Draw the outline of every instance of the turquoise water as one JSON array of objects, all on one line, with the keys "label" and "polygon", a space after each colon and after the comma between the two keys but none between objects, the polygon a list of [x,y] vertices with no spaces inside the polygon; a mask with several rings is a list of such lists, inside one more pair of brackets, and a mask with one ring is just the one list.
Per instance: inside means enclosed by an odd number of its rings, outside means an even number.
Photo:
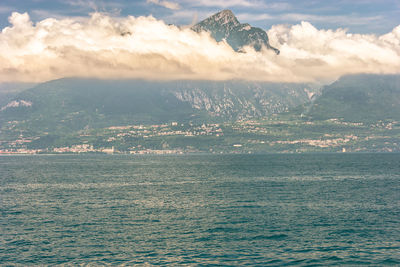
[{"label": "turquoise water", "polygon": [[94,155],[25,156],[0,156],[0,265],[14,264],[27,265],[87,264],[98,265],[234,265],[270,266],[289,265],[325,266],[330,265],[400,265],[400,154],[319,154],[277,155],[221,155],[162,156]]}]

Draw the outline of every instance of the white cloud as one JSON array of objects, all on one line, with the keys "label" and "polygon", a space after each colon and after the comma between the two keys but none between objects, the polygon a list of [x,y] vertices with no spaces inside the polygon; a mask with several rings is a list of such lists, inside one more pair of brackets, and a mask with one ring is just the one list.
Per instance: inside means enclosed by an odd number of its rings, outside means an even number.
[{"label": "white cloud", "polygon": [[148,3],[150,3],[162,6],[168,9],[177,10],[181,8],[179,4],[177,3],[172,2],[164,0],[147,0]]},{"label": "white cloud", "polygon": [[248,7],[253,7],[258,6],[263,3],[259,2],[254,2],[246,0],[199,0],[195,1],[190,1],[191,6],[208,7],[219,7],[226,8],[235,6]]},{"label": "white cloud", "polygon": [[137,17],[113,18],[105,14],[95,13],[89,18],[83,20],[71,18],[61,19],[50,18],[34,23],[30,19],[28,14],[13,13],[9,19],[11,26],[3,29],[0,34],[0,51],[8,51],[0,55],[0,82],[39,82],[68,76],[110,78],[181,79],[202,79],[217,80],[234,79],[257,80],[280,82],[297,82],[333,80],[342,75],[357,73],[400,73],[400,26],[383,36],[351,34],[342,29],[334,30],[319,30],[306,21],[296,25],[275,25],[268,32],[271,43],[282,51],[279,57],[269,50],[258,52],[246,47],[246,53],[238,53],[233,51],[230,46],[223,42],[217,43],[207,33],[197,34],[189,29],[168,25],[152,17]]},{"label": "white cloud", "polygon": [[400,47],[394,44],[400,40],[397,28],[393,30],[391,34],[379,37],[372,35],[350,34],[342,29],[334,30],[318,30],[314,26],[307,22],[302,22],[301,24],[292,26],[283,26],[281,25],[273,26],[268,32],[272,45],[276,45],[287,60],[293,58],[292,62],[288,62],[288,68],[297,75],[304,76],[314,76],[315,79],[326,79],[335,78],[342,75],[357,73],[400,73]]},{"label": "white cloud", "polygon": [[400,46],[400,25],[395,28],[394,28],[392,32],[389,33],[380,37],[379,39],[385,42],[387,42],[395,46]]}]

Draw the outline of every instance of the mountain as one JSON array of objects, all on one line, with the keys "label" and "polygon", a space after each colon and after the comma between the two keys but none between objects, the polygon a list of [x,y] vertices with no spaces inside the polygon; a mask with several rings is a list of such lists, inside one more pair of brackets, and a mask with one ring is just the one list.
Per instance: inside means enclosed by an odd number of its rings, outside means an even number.
[{"label": "mountain", "polygon": [[80,130],[86,127],[92,128],[105,127],[113,125],[123,125],[131,123],[156,123],[172,119],[177,120],[188,120],[194,113],[194,109],[187,103],[180,101],[173,95],[164,92],[162,85],[138,81],[133,84],[128,81],[110,81],[91,79],[81,79],[67,78],[44,83],[18,94],[12,101],[0,109],[0,120],[14,121],[23,121],[27,128],[38,131],[73,131]]},{"label": "mountain", "polygon": [[119,153],[177,153],[196,152],[229,153],[301,152],[321,151],[330,152],[351,151],[391,152],[400,150],[400,75],[356,75],[344,77],[332,84],[324,87],[322,92],[307,84],[282,84],[236,81],[177,81],[161,82],[138,80],[106,80],[67,78],[44,83],[19,93],[7,103],[0,106],[0,153],[78,153],[82,152],[113,153],[114,149]]},{"label": "mountain", "polygon": [[304,105],[301,109],[303,114],[314,120],[324,120],[338,118],[346,121],[361,122],[375,122],[381,120],[395,120],[400,121],[400,75],[381,75],[363,74],[361,75],[352,75],[343,77],[332,84],[328,85],[323,88],[320,96],[315,99],[311,105]]},{"label": "mountain", "polygon": [[192,121],[202,122],[223,121],[234,121],[242,119],[264,117],[271,114],[282,112],[309,101],[308,91],[314,89],[304,84],[281,84],[254,82],[234,81],[219,82],[215,81],[177,81],[161,82],[138,80],[108,80],[65,78],[41,84],[31,89],[23,91],[7,103],[0,107],[0,123],[4,124],[8,121],[18,121],[28,129],[39,131],[75,131],[87,128],[98,128],[119,125],[140,124],[151,124],[175,121],[187,122]]},{"label": "mountain", "polygon": [[309,84],[279,83],[253,82],[247,81],[229,81],[221,82],[199,81],[181,81],[172,84],[171,91],[179,100],[189,103],[194,109],[206,111],[211,117],[234,121],[238,120],[264,117],[270,115],[286,111],[293,107],[309,101],[309,91],[315,92],[319,89]]},{"label": "mountain", "polygon": [[34,87],[35,83],[12,83],[8,82],[10,83],[0,83],[0,107],[7,104],[9,102],[20,92],[30,88]]},{"label": "mountain", "polygon": [[236,51],[240,51],[242,47],[249,45],[253,47],[256,51],[260,51],[263,46],[274,51],[277,55],[280,51],[270,45],[267,33],[263,30],[259,28],[253,27],[248,24],[241,24],[235,16],[230,10],[224,10],[219,12],[200,22],[192,27],[192,30],[199,32],[205,31],[210,32],[211,36],[218,42],[224,40]]}]

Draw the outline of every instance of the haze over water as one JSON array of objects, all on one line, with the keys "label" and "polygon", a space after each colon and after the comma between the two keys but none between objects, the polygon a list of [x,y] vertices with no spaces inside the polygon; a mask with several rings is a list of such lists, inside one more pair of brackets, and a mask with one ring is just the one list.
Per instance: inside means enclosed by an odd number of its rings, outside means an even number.
[{"label": "haze over water", "polygon": [[269,155],[221,155],[162,156],[92,155],[29,156],[0,156],[0,226],[0,265],[112,264],[191,265],[282,265],[286,264],[324,266],[328,265],[363,264],[379,265],[400,263],[400,154],[306,154],[300,155],[273,154]]}]

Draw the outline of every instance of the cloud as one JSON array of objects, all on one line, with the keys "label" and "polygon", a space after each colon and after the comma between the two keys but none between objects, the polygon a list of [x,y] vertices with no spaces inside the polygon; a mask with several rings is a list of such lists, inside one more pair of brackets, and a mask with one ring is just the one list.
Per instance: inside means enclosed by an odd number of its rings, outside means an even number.
[{"label": "cloud", "polygon": [[275,18],[277,17],[266,14],[259,14],[245,13],[241,13],[237,15],[237,18],[242,21],[259,21],[268,20],[277,19]]},{"label": "cloud", "polygon": [[262,14],[246,13],[239,13],[237,16],[239,19],[247,21],[261,21],[266,20],[283,21],[298,22],[305,21],[322,22],[330,24],[334,24],[359,25],[368,25],[375,24],[384,19],[382,16],[374,16],[360,17],[355,14],[348,16],[337,15],[325,16],[315,15],[311,14],[293,13],[285,13],[276,15],[272,15],[263,13]]},{"label": "cloud", "polygon": [[196,33],[187,28],[180,28],[163,22],[152,17],[123,17],[116,18],[100,13],[93,13],[90,18],[82,19],[69,18],[61,19],[50,18],[33,23],[28,14],[13,13],[9,18],[10,26],[3,29],[0,34],[0,51],[8,51],[0,55],[0,82],[40,82],[64,77],[135,78],[166,80],[177,79],[197,79],[218,80],[237,79],[282,82],[305,82],[333,80],[345,74],[364,73],[400,73],[400,26],[396,27],[393,31],[383,36],[351,34],[342,29],[332,30],[319,30],[306,21],[296,25],[275,25],[268,32],[271,44],[282,51],[279,56],[267,48],[258,53],[249,47],[245,48],[246,53],[236,53],[227,43],[214,41],[208,33]]},{"label": "cloud", "polygon": [[164,0],[147,0],[147,3],[150,3],[162,6],[168,9],[177,10],[179,10],[181,8],[179,4],[177,3],[172,2]]},{"label": "cloud", "polygon": [[190,23],[189,25],[181,26],[182,27],[190,27],[194,25],[199,22],[199,17],[201,18],[205,18],[210,16],[213,15],[213,12],[207,11],[200,11],[180,10],[176,10],[178,11],[174,11],[170,14],[163,17],[166,21],[173,22],[171,23],[178,21],[185,21],[185,23]]},{"label": "cloud", "polygon": [[186,5],[192,7],[198,7],[202,8],[206,7],[229,8],[236,7],[248,9],[254,9],[252,10],[259,9],[273,11],[279,11],[286,10],[292,8],[292,5],[286,2],[272,3],[265,3],[265,1],[255,0],[257,1],[247,0],[199,0],[195,1],[189,0],[182,0]]},{"label": "cloud", "polygon": [[0,14],[7,14],[8,12],[8,15],[11,11],[12,10],[11,7],[5,6],[1,6],[0,4]]},{"label": "cloud", "polygon": [[303,76],[307,76],[311,74],[317,79],[328,79],[332,77],[337,77],[348,74],[361,73],[400,73],[400,48],[396,43],[400,41],[400,36],[399,32],[400,26],[394,29],[392,33],[378,37],[374,35],[348,34],[346,30],[340,29],[334,31],[330,30],[318,30],[314,26],[307,22],[302,22],[301,24],[292,26],[273,26],[268,32],[271,42],[279,48],[286,59],[293,58],[292,62],[287,64],[290,70],[297,75]]},{"label": "cloud", "polygon": [[65,0],[65,3],[70,4],[68,5],[74,6],[88,8],[95,10],[98,10],[98,8],[95,2],[91,0]]},{"label": "cloud", "polygon": [[253,7],[257,6],[264,5],[264,4],[258,1],[259,2],[254,2],[246,0],[198,0],[196,1],[190,1],[190,5],[192,6],[205,7],[219,7],[226,8],[235,6],[246,7]]},{"label": "cloud", "polygon": [[280,19],[286,21],[304,21],[325,22],[335,24],[342,24],[344,23],[348,25],[367,25],[372,23],[376,23],[384,18],[381,16],[376,16],[360,17],[355,14],[345,16],[339,15],[324,16],[309,14],[293,13],[284,14],[280,15]]}]

